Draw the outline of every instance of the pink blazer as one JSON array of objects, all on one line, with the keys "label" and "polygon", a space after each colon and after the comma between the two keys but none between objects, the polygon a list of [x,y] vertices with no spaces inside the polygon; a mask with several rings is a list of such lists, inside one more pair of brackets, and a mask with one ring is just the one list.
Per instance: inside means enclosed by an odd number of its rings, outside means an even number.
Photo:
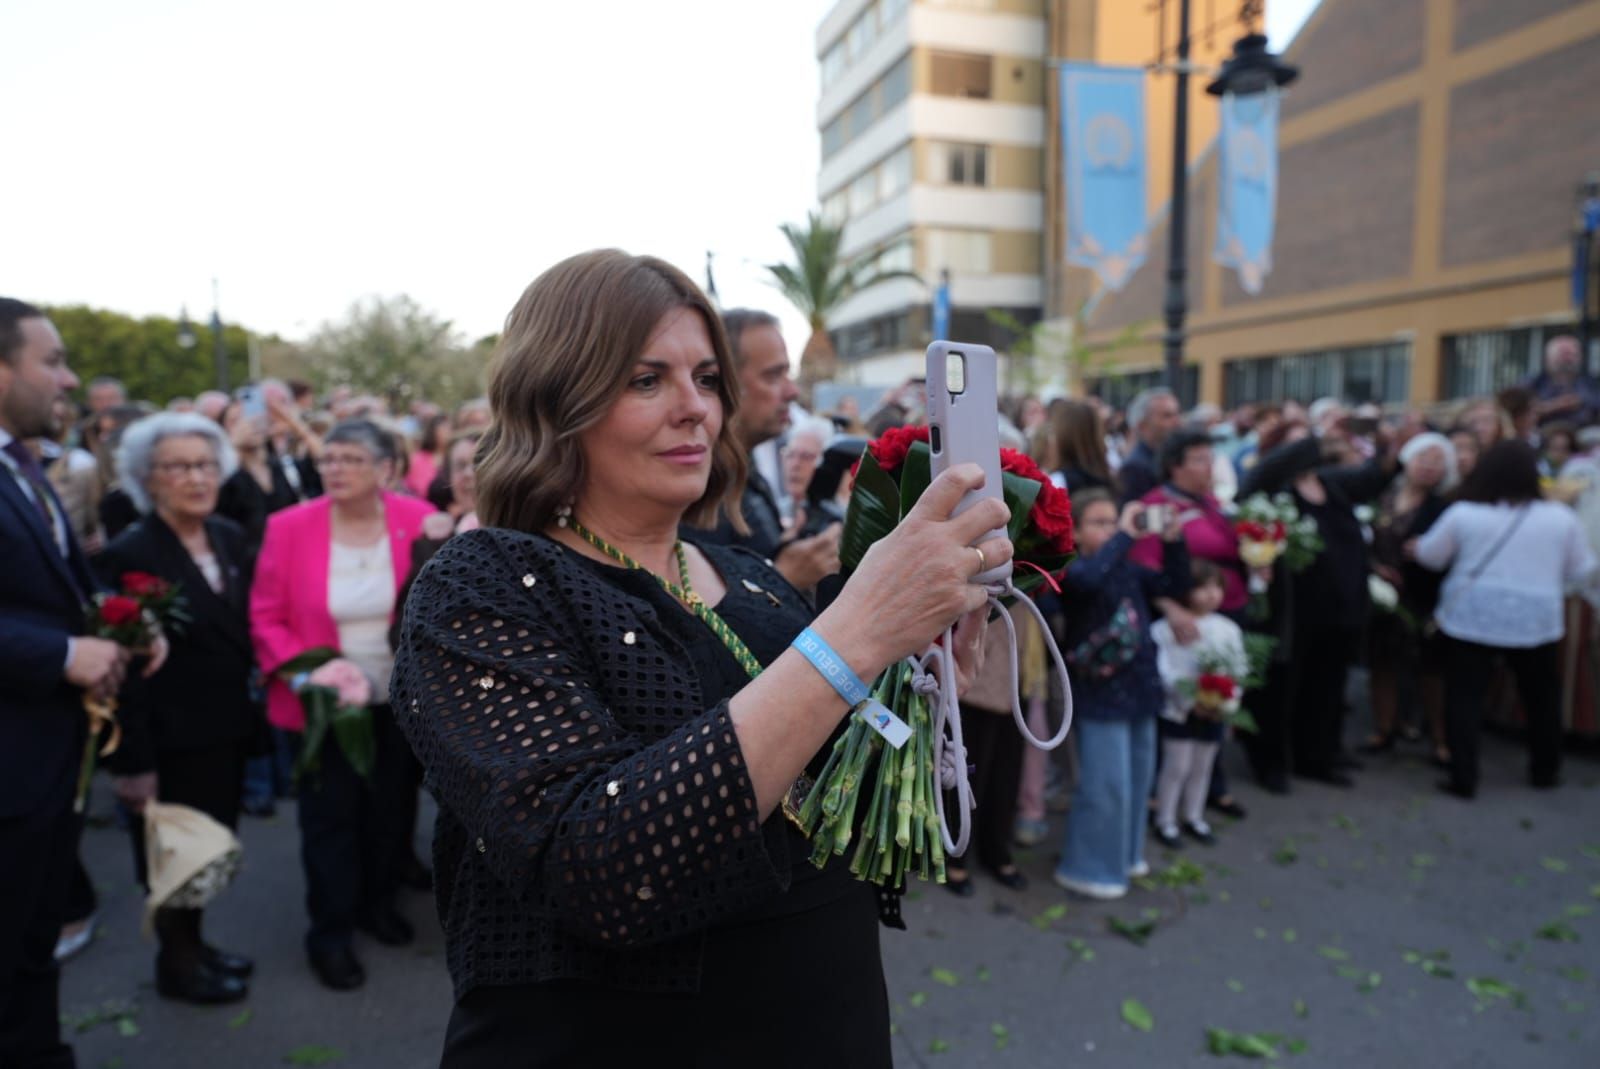
[{"label": "pink blazer", "polygon": [[[250,610],[251,633],[258,663],[268,679],[268,719],[274,726],[293,731],[304,731],[304,710],[286,683],[275,678],[276,669],[306,650],[322,646],[338,648],[338,629],[328,610],[328,581],[331,552],[331,502],[324,496],[278,512],[269,517],[251,591]],[[385,492],[384,501],[397,596],[410,570],[412,544],[417,539],[424,518],[435,510],[427,502]]]}]

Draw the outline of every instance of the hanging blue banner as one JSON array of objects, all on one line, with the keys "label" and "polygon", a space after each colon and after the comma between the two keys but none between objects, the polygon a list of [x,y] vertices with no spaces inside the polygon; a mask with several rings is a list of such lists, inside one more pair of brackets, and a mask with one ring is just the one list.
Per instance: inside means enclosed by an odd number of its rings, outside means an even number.
[{"label": "hanging blue banner", "polygon": [[934,341],[949,340],[951,305],[950,286],[948,272],[943,272],[940,283],[935,292],[932,308],[932,333]]},{"label": "hanging blue banner", "polygon": [[1278,164],[1277,141],[1280,95],[1276,88],[1244,95],[1224,94],[1221,103],[1221,132],[1219,138],[1219,201],[1214,261],[1236,270],[1241,287],[1249,294],[1258,294],[1271,267],[1271,248],[1274,231]]},{"label": "hanging blue banner", "polygon": [[1067,261],[1092,268],[1110,291],[1120,289],[1144,261],[1147,251],[1144,69],[1067,63],[1060,66],[1060,84],[1065,187],[1068,221]]}]

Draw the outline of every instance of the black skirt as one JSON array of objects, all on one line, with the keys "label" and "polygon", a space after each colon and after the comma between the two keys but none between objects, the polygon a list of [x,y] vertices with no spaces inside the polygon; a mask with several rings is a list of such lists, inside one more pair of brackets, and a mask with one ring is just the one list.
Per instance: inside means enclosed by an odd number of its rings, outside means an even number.
[{"label": "black skirt", "polygon": [[891,1066],[888,1001],[880,956],[878,904],[873,886],[855,883],[849,893],[810,910],[714,928],[707,931],[700,992],[694,995],[631,992],[571,982],[476,988],[459,1000],[449,1021],[441,1069],[548,1069],[636,1064],[671,1067],[812,1067],[823,1065],[871,1068]]}]

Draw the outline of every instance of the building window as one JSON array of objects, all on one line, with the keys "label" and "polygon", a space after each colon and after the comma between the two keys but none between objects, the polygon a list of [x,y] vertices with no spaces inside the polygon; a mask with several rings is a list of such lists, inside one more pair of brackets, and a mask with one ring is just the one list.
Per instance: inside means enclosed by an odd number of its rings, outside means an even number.
[{"label": "building window", "polygon": [[[1085,385],[1088,394],[1099,397],[1114,409],[1123,410],[1137,394],[1145,390],[1166,385],[1165,370],[1157,370],[1136,371],[1086,378]],[[1179,386],[1177,393],[1180,406],[1187,410],[1197,404],[1199,392],[1199,365],[1189,364],[1181,368]]]},{"label": "building window", "polygon": [[935,52],[931,56],[931,90],[934,95],[980,99],[990,99],[992,88],[992,60],[990,56],[959,53]]},{"label": "building window", "polygon": [[924,232],[924,263],[932,275],[947,269],[955,274],[984,275],[992,273],[992,235],[989,231],[930,228]]},{"label": "building window", "polygon": [[940,184],[972,186],[986,186],[988,182],[988,147],[980,144],[950,143],[934,141],[927,145],[927,161],[930,180]]},{"label": "building window", "polygon": [[822,56],[820,78],[824,90],[840,77],[872,47],[891,24],[905,12],[910,0],[879,0],[866,8],[846,29],[841,36]]},{"label": "building window", "polygon": [[910,186],[912,174],[910,145],[907,144],[866,169],[849,181],[846,186],[825,198],[823,204],[824,217],[836,223],[858,218],[877,206],[895,197]]},{"label": "building window", "polygon": [[904,234],[858,257],[857,262],[863,270],[863,277],[894,271],[914,271],[913,243],[910,234]]},{"label": "building window", "polygon": [[1542,371],[1543,348],[1550,338],[1563,334],[1577,334],[1572,325],[1546,325],[1497,331],[1478,332],[1446,336],[1443,340],[1443,400],[1491,395],[1506,387],[1526,380]]},{"label": "building window", "polygon": [[875,83],[856,98],[833,120],[822,131],[822,156],[826,160],[865,132],[880,118],[907,98],[910,92],[910,56],[908,52]]},{"label": "building window", "polygon": [[1408,341],[1330,350],[1232,360],[1224,363],[1224,401],[1229,407],[1245,403],[1277,402],[1289,398],[1306,404],[1323,397],[1335,397],[1350,403],[1403,403],[1409,399],[1412,346]]}]

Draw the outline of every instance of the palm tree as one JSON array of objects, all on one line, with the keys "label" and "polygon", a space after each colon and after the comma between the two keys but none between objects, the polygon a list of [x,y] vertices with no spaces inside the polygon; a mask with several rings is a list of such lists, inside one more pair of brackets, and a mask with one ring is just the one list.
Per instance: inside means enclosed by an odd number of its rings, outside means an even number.
[{"label": "palm tree", "polygon": [[839,307],[853,296],[879,283],[900,278],[921,280],[915,273],[903,270],[879,271],[862,261],[848,262],[839,255],[844,227],[831,225],[817,212],[810,212],[804,225],[785,223],[780,228],[791,248],[793,262],[765,265],[771,281],[806,318],[812,332],[802,353],[799,378],[802,388],[808,392],[813,384],[833,378],[838,356],[827,332],[828,320]]}]

